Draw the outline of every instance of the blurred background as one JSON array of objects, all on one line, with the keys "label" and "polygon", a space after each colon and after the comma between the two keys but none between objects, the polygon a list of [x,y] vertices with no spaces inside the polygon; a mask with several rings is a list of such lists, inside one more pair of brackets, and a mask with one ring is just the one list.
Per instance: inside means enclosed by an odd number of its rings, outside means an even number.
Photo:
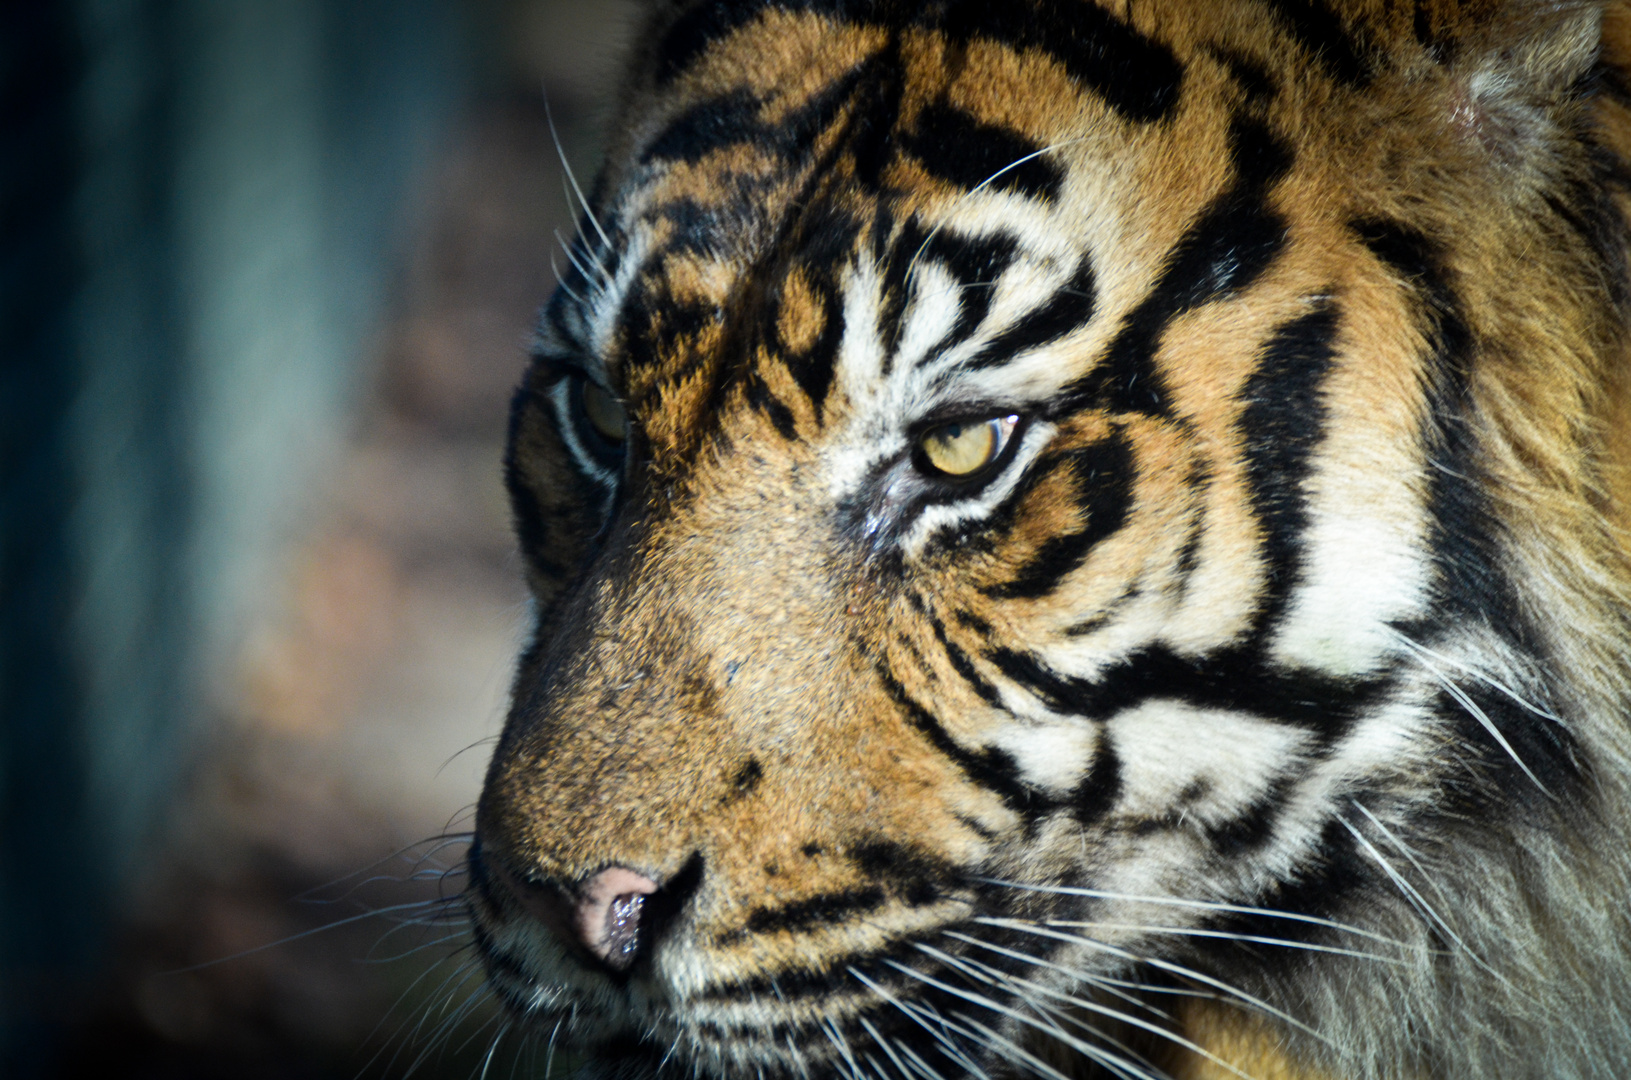
[{"label": "blurred background", "polygon": [[521,373],[532,315],[552,287],[551,254],[573,222],[545,100],[566,157],[588,186],[634,0],[2,0],[0,13],[0,1078],[326,1078],[544,1075],[549,1047],[505,1031],[437,898],[457,896],[462,845],[527,613],[498,470],[509,391]]}]

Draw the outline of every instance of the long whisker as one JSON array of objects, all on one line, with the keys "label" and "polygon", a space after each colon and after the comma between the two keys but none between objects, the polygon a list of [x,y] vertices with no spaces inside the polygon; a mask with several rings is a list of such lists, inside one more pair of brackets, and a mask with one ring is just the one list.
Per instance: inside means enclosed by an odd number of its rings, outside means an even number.
[{"label": "long whisker", "polygon": [[[1553,794],[1523,760],[1487,714],[1449,675],[1431,661],[1428,657],[1435,656],[1402,635],[1396,635],[1403,645],[1415,655],[1419,663],[1460,706],[1466,712],[1473,717],[1539,790],[1549,798],[1556,798]],[[1521,704],[1525,704],[1510,691],[1505,691]]]},{"label": "long whisker", "polygon": [[[1100,1014],[1157,1035],[1208,1059],[1245,1080],[1255,1079],[1170,1029],[1125,1012],[1048,987],[1035,981],[1004,973],[966,957],[962,962],[978,966],[994,976],[1020,984],[1029,990],[1059,999],[1076,1007]],[[1053,969],[1090,983],[1094,981],[1083,973],[1074,972],[1057,964],[992,944],[991,951],[1042,967]],[[971,936],[949,933],[948,935],[975,945],[987,944]]]},{"label": "long whisker", "polygon": [[1078,929],[1110,929],[1171,936],[1220,939],[1343,956],[1396,965],[1406,965],[1407,961],[1360,950],[1260,935],[1241,934],[1229,931],[1202,928],[1091,920],[1047,920],[1045,925]]},{"label": "long whisker", "polygon": [[608,235],[595,216],[576,178],[575,173],[566,155],[556,127],[550,107],[546,99],[545,104],[546,118],[553,141],[565,173],[583,209],[584,213],[609,251],[614,246]]},{"label": "long whisker", "polygon": [[1437,893],[1441,901],[1449,902],[1440,885],[1418,858],[1413,850],[1366,807],[1356,799],[1351,799],[1350,803],[1371,822],[1374,827],[1398,850],[1418,873],[1423,881]]},{"label": "long whisker", "polygon": [[[930,986],[977,1005],[1029,1027],[1046,1031],[1086,1056],[1105,1065],[1129,1069],[1143,1080],[1158,1080],[1147,1072],[1139,1069],[1133,1063],[1122,1060],[1119,1056],[1062,1031],[1051,1030],[1035,1018],[971,990],[963,989],[895,961],[886,961],[895,969]],[[1050,1065],[1049,1075],[1055,1074]],[[920,949],[930,948],[919,944]]]},{"label": "long whisker", "polygon": [[979,877],[976,882],[1018,890],[1130,903],[1158,905],[1226,913],[1269,917],[1322,927],[1365,938],[1404,949],[1414,949],[1419,946],[1360,927],[1306,914],[1220,902],[1151,895],[1130,894],[1087,888],[1037,884]]},{"label": "long whisker", "polygon": [[821,1017],[820,1028],[837,1050],[843,1063],[847,1066],[851,1080],[866,1080],[848,1042],[829,1017]]},{"label": "long whisker", "polygon": [[1411,904],[1422,914],[1440,928],[1445,935],[1477,966],[1495,978],[1510,990],[1514,989],[1505,977],[1494,969],[1470,948],[1434,907],[1392,864],[1359,829],[1340,815],[1337,820],[1353,835],[1355,839],[1378,864]]},{"label": "long whisker", "polygon": [[1419,657],[1454,668],[1496,690],[1524,709],[1539,717],[1559,723],[1565,722],[1556,713],[1535,704],[1524,697],[1509,685],[1471,664],[1430,648],[1394,628],[1389,627],[1390,631],[1398,642]]},{"label": "long whisker", "polygon": [[[608,279],[602,277],[597,277],[597,273],[604,275],[604,271],[592,271],[577,254],[578,246],[569,244],[557,228],[553,233],[569,261],[578,271],[585,281],[598,292],[606,291]],[[593,255],[589,253],[591,260]]]},{"label": "long whisker", "polygon": [[556,254],[551,250],[549,258],[551,269],[558,287],[574,300],[582,309],[586,309],[590,306],[578,292],[569,286],[559,270]]},{"label": "long whisker", "polygon": [[[903,1013],[933,1038],[947,1056],[977,1080],[991,1080],[988,1074],[966,1055],[950,1036],[954,1028],[931,1007],[923,1004],[904,1002],[883,986],[853,967],[847,967],[847,971],[870,990]],[[931,1012],[939,1025],[938,1029],[924,1018],[922,1012]]]},{"label": "long whisker", "polygon": [[[364,1043],[370,1042],[378,1035],[388,1019],[424,980],[430,977],[442,965],[459,955],[459,950],[455,950],[424,969],[401,991],[391,1006],[376,1023]],[[391,1042],[402,1035],[400,1028],[393,1037],[380,1046],[358,1072],[358,1076],[365,1074],[391,1046]],[[451,974],[444,980],[443,984],[469,969],[469,962],[457,964]],[[387,1067],[394,1064],[405,1048],[404,1043],[398,1042]],[[441,993],[440,986],[431,996]]]},{"label": "long whisker", "polygon": [[500,1026],[495,1034],[482,1064],[478,1080],[486,1080],[493,1057],[499,1046],[511,1028],[513,1022],[506,1020]]},{"label": "long whisker", "polygon": [[[959,958],[928,945],[919,943],[917,949],[972,978],[993,986],[1013,992],[1031,1008],[1037,1009],[1039,1004],[1032,995],[1037,992],[1062,999],[1072,1004],[1100,1014],[1122,1019],[1114,1010],[1043,987],[1033,981],[998,971],[971,959]],[[1144,1080],[1153,1080],[1147,1069],[1147,1063],[1140,1064],[1069,1034],[1055,1024],[1041,1025],[1034,1020],[1025,1020],[1022,1014],[1015,1014],[1020,1022],[1049,1031],[1056,1038],[1109,1067],[1125,1071]],[[1105,1039],[1105,1034],[1079,1021],[1075,1025],[1101,1039]],[[1140,1021],[1139,1025],[1160,1034],[1155,1026]],[[1116,1047],[1130,1055],[1128,1049],[1117,1042]]]},{"label": "long whisker", "polygon": [[975,922],[1070,942],[1108,953],[1126,961],[1147,965],[1211,987],[1331,1046],[1327,1037],[1291,1015],[1261,999],[1227,983],[1172,961],[1139,955],[1088,936],[1066,933],[1048,926],[1029,923],[1021,920],[980,917]]}]

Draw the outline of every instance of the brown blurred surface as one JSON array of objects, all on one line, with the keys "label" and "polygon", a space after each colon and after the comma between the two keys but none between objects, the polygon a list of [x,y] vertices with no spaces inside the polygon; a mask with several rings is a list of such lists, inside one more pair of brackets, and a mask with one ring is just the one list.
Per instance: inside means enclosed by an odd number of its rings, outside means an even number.
[{"label": "brown blurred surface", "polygon": [[[554,284],[549,253],[571,220],[542,98],[522,95],[479,105],[449,154],[401,285],[398,314],[380,336],[372,391],[318,504],[323,508],[288,562],[284,591],[252,635],[222,695],[220,731],[175,810],[169,850],[146,871],[122,940],[120,967],[89,1008],[63,1075],[135,1078],[469,1076],[479,1071],[499,1024],[460,945],[456,899],[460,842],[506,702],[509,668],[528,619],[499,470],[508,397],[521,372],[533,314]],[[569,156],[593,160],[581,71],[553,107]],[[495,1055],[492,1076],[542,1075],[541,1049],[510,1037]]]}]

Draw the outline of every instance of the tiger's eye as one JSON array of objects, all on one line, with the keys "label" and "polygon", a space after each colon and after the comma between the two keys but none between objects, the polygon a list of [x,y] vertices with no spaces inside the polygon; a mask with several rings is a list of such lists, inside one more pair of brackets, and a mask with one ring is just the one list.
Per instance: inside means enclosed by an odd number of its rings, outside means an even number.
[{"label": "tiger's eye", "polygon": [[582,383],[581,398],[584,413],[594,430],[602,437],[613,444],[620,444],[625,440],[627,419],[625,409],[611,394],[593,381],[586,380]]},{"label": "tiger's eye", "polygon": [[918,440],[923,460],[934,470],[946,476],[957,478],[972,476],[992,463],[1001,453],[1018,421],[1018,416],[1005,416],[979,421],[961,421],[942,425],[927,432]]}]

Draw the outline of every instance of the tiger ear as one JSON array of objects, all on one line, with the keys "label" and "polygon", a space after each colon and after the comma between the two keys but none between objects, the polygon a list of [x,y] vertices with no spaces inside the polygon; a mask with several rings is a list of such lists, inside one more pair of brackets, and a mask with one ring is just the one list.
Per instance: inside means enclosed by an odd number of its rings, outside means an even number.
[{"label": "tiger ear", "polygon": [[1604,19],[1609,9],[1626,6],[1614,0],[1488,0],[1463,4],[1457,15],[1463,26],[1465,47],[1454,64],[1468,75],[1500,80],[1510,90],[1532,98],[1565,93],[1590,72],[1601,51]]},{"label": "tiger ear", "polygon": [[1415,35],[1450,74],[1451,98],[1446,103],[1450,125],[1498,161],[1511,166],[1535,159],[1556,133],[1559,116],[1555,109],[1580,96],[1603,51],[1604,17],[1627,0],[1450,0],[1423,17],[1419,7]]}]

